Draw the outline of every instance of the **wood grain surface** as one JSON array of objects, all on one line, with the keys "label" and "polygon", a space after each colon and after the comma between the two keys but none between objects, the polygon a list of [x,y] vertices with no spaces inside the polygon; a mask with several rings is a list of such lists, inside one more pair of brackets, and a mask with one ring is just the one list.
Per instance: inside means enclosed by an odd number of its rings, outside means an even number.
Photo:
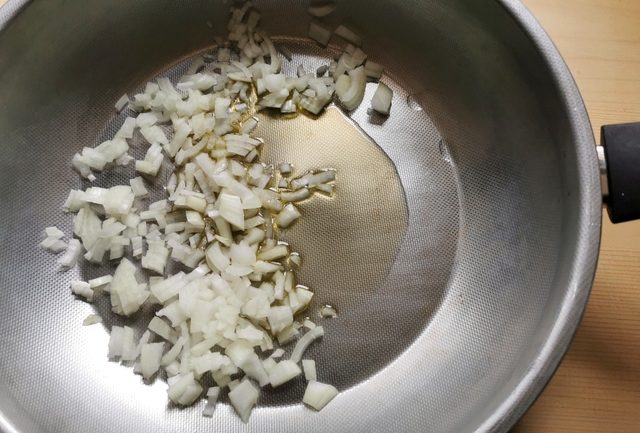
[{"label": "wood grain surface", "polygon": [[[514,428],[513,433],[640,433],[640,222],[614,226],[605,217],[602,251],[594,289],[582,324],[567,356],[546,390],[519,424]],[[554,40],[567,61],[581,90],[591,117],[595,134],[598,138],[601,124],[635,121],[640,121],[640,0],[524,0]]]}]

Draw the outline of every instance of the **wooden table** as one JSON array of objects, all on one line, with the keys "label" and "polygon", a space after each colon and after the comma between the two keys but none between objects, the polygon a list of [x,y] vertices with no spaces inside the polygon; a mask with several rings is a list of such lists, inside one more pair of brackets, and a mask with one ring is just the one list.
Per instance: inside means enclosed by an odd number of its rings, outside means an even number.
[{"label": "wooden table", "polygon": [[[594,289],[585,317],[569,352],[547,389],[525,417],[512,433],[640,433],[640,222],[614,226],[605,218],[602,252]],[[597,137],[601,124],[634,121],[640,121],[640,0],[524,0],[553,38],[572,70],[584,97]]]},{"label": "wooden table", "polygon": [[[640,222],[614,226],[605,217],[602,250],[595,284],[585,317],[567,356],[546,390],[512,433],[640,433]],[[597,138],[601,124],[640,121],[640,0],[524,0],[554,40],[572,71],[585,100]]]}]

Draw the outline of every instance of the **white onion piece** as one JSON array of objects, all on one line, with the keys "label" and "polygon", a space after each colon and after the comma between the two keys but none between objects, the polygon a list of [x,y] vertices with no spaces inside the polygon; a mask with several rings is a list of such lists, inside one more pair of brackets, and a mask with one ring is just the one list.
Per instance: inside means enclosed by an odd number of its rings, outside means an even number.
[{"label": "white onion piece", "polygon": [[316,381],[317,377],[316,364],[314,360],[304,359],[303,358],[302,363],[303,369],[306,381]]},{"label": "white onion piece", "polygon": [[164,348],[164,343],[151,343],[142,345],[140,352],[140,362],[141,372],[144,378],[148,380],[160,369],[160,364]]},{"label": "white onion piece", "polygon": [[322,410],[329,402],[338,395],[338,391],[334,386],[315,381],[310,381],[307,385],[303,399],[303,403],[318,411]]},{"label": "white onion piece", "polygon": [[278,348],[270,355],[270,358],[277,359],[282,357],[285,353],[284,349]]},{"label": "white onion piece", "polygon": [[340,99],[345,108],[350,111],[356,109],[361,103],[364,96],[366,85],[366,74],[363,66],[359,66],[359,67],[348,72],[350,81],[348,89],[339,93],[336,86],[336,93]]},{"label": "white onion piece", "polygon": [[321,18],[326,16],[330,14],[334,11],[336,6],[333,1],[316,1],[311,3],[307,10],[309,14],[315,17]]},{"label": "white onion piece", "polygon": [[299,339],[295,346],[290,358],[294,362],[300,362],[303,354],[310,344],[316,339],[324,335],[323,327],[319,326],[315,328],[310,330],[304,335]]},{"label": "white onion piece", "polygon": [[54,226],[50,226],[50,227],[45,228],[45,236],[49,238],[58,239],[62,239],[60,238],[64,237],[64,232],[61,231],[61,230]]},{"label": "white onion piece", "polygon": [[169,342],[174,343],[178,340],[175,332],[165,321],[158,317],[153,317],[148,325],[148,329]]},{"label": "white onion piece", "polygon": [[102,318],[98,315],[94,314],[90,314],[83,320],[82,325],[85,326],[90,326],[94,324],[100,323],[102,322]]},{"label": "white onion piece", "polygon": [[276,219],[276,223],[279,227],[283,228],[287,228],[297,219],[301,217],[301,213],[298,210],[293,204],[289,203],[289,204],[285,206],[283,210],[277,215]]},{"label": "white onion piece", "polygon": [[284,360],[276,364],[277,365],[269,372],[269,380],[272,387],[277,387],[293,379],[301,374],[303,372],[301,370],[295,362],[288,360]]},{"label": "white onion piece", "polygon": [[121,112],[127,105],[130,101],[128,96],[127,94],[123,94],[114,105],[117,112]]},{"label": "white onion piece", "polygon": [[239,197],[224,193],[219,195],[218,201],[219,205],[220,216],[238,229],[244,229],[244,215],[242,203]]},{"label": "white onion piece", "polygon": [[66,249],[67,245],[63,240],[57,239],[53,237],[48,237],[39,244],[42,248],[56,254]]},{"label": "white onion piece", "polygon": [[317,22],[311,21],[308,32],[308,36],[316,41],[323,46],[327,46],[332,35],[331,31],[326,28]]},{"label": "white onion piece", "polygon": [[72,281],[70,285],[71,285],[71,289],[74,294],[79,296],[85,299],[86,301],[91,302],[93,301],[94,293],[90,287],[89,283],[81,281]]},{"label": "white onion piece", "polygon": [[179,405],[186,406],[190,405],[199,397],[202,392],[202,386],[195,380],[192,372],[187,374],[182,374],[172,377],[169,381],[168,396],[173,402]]},{"label": "white onion piece", "polygon": [[257,402],[259,394],[258,390],[250,381],[246,379],[229,392],[229,398],[231,403],[243,422],[247,422],[253,408]]},{"label": "white onion piece", "polygon": [[384,70],[383,66],[377,63],[370,60],[367,60],[365,64],[365,72],[367,76],[368,77],[373,79],[378,80],[382,77]]},{"label": "white onion piece", "polygon": [[99,289],[100,289],[109,284],[112,282],[113,278],[111,275],[106,275],[104,276],[95,278],[88,281],[89,285],[92,290]]},{"label": "white onion piece", "polygon": [[297,202],[302,201],[312,196],[308,188],[303,188],[296,191],[288,192],[281,192],[280,197],[283,202]]},{"label": "white onion piece", "polygon": [[220,392],[220,387],[210,387],[207,391],[207,403],[201,414],[205,417],[212,417],[214,413],[216,405]]},{"label": "white onion piece", "polygon": [[334,30],[334,34],[357,46],[362,46],[362,39],[356,32],[344,25],[340,25]]},{"label": "white onion piece", "polygon": [[290,308],[286,306],[276,306],[270,308],[270,311],[268,317],[269,324],[273,333],[278,333],[293,323],[293,316],[292,312]]},{"label": "white onion piece", "polygon": [[379,83],[375,93],[371,101],[371,108],[377,112],[384,115],[389,115],[391,107],[393,95],[392,90],[388,86],[383,83]]},{"label": "white onion piece", "polygon": [[65,269],[71,269],[76,265],[77,261],[82,254],[83,250],[81,243],[78,239],[71,239],[68,244],[67,248],[63,256],[58,259],[58,263]]}]

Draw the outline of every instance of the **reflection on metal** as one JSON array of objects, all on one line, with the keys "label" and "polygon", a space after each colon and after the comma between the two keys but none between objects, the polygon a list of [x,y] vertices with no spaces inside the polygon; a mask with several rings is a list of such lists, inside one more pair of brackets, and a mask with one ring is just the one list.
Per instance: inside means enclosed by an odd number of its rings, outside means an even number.
[{"label": "reflection on metal", "polygon": [[603,201],[607,201],[609,194],[608,183],[606,158],[605,156],[604,147],[600,145],[596,147],[598,158],[601,182]]}]

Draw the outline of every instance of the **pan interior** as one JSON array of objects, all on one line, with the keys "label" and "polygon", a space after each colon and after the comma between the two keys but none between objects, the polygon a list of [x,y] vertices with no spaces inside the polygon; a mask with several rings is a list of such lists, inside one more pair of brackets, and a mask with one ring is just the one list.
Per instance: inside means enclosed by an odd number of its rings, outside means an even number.
[{"label": "pan interior", "polygon": [[[284,431],[413,431],[472,432],[501,404],[531,367],[531,361],[552,327],[565,291],[566,269],[574,253],[578,191],[573,133],[557,85],[537,49],[497,0],[403,2],[355,0],[341,3],[331,24],[347,19],[363,34],[368,55],[386,66],[385,82],[395,90],[391,117],[384,118],[366,113],[375,85],[369,83],[363,105],[348,116],[334,106],[318,119],[262,117],[258,134],[265,139],[264,159],[269,162],[290,161],[300,170],[330,166],[339,170],[336,198],[311,200],[301,206],[305,217],[284,236],[306,259],[299,279],[317,292],[308,314],[315,320],[322,304],[336,305],[339,317],[322,321],[327,335],[307,353],[317,362],[321,380],[335,385],[343,392],[324,411],[314,415],[299,403],[305,386],[302,381],[276,391],[265,390],[248,426],[242,424],[227,403],[219,406],[213,419],[200,418],[201,406],[182,410],[168,406],[162,379],[149,386],[128,369],[106,361],[108,330],[115,324],[127,324],[141,330],[152,311],[131,319],[113,318],[106,301],[90,306],[74,300],[68,290],[69,280],[102,276],[112,268],[85,266],[63,274],[56,270],[53,257],[37,249],[41,228],[54,224],[70,234],[70,218],[59,211],[69,189],[85,186],[68,165],[75,151],[113,135],[127,114],[113,115],[113,102],[157,76],[180,77],[195,56],[209,49],[214,34],[223,34],[228,5],[221,1],[125,0],[89,0],[76,4],[60,0],[32,1],[0,35],[0,194],[6,206],[1,207],[0,296],[0,420],[22,432],[63,432]],[[305,39],[309,18],[305,13],[306,2],[258,1],[267,31],[295,55],[285,67],[312,70],[335,55],[337,46],[322,50]],[[122,183],[133,175],[132,169],[119,169],[96,180],[99,187]],[[105,320],[103,326],[81,327],[82,318],[97,310]],[[135,158],[144,156],[142,141],[133,143]]]},{"label": "pan interior", "polygon": [[[337,193],[332,197],[317,196],[300,204],[304,218],[282,233],[283,239],[302,255],[305,263],[298,275],[300,283],[314,289],[315,296],[310,308],[301,314],[326,327],[327,335],[322,342],[311,347],[306,356],[316,360],[325,380],[344,390],[359,383],[382,369],[401,354],[424,329],[445,294],[455,254],[459,222],[456,171],[442,138],[426,114],[398,82],[390,76],[384,80],[395,90],[393,113],[389,118],[367,113],[368,102],[376,88],[375,82],[369,84],[364,103],[355,112],[346,114],[336,106],[330,106],[324,114],[316,118],[300,115],[291,118],[267,113],[259,114],[260,123],[255,135],[265,140],[261,159],[267,163],[291,162],[298,174],[321,168],[335,168],[338,174]],[[275,42],[295,54],[282,70],[292,74],[300,63],[310,71],[328,62],[338,52],[334,49],[321,49],[305,40],[276,37]],[[301,380],[274,391],[265,390],[261,399],[264,405],[294,404],[300,401],[306,383]],[[108,299],[102,299],[94,305],[108,333],[112,325],[135,325],[140,336],[153,311],[132,320],[112,316]],[[132,175],[131,167],[98,175],[96,186],[108,187],[126,182]],[[156,75],[170,77],[175,83],[202,53],[182,60]],[[130,112],[126,110],[111,117],[103,128],[98,142],[112,137]],[[97,266],[84,263],[79,270],[81,279],[86,280],[115,271],[115,266]],[[149,201],[165,198],[163,186],[172,169],[168,163],[160,173]],[[137,134],[130,143],[134,158],[143,159],[147,146],[144,138]],[[325,304],[335,307],[339,313],[338,318],[320,320],[319,311]],[[94,352],[96,363],[104,362],[104,350]],[[352,359],[367,360],[356,366]],[[77,176],[70,170],[69,177]]]}]

